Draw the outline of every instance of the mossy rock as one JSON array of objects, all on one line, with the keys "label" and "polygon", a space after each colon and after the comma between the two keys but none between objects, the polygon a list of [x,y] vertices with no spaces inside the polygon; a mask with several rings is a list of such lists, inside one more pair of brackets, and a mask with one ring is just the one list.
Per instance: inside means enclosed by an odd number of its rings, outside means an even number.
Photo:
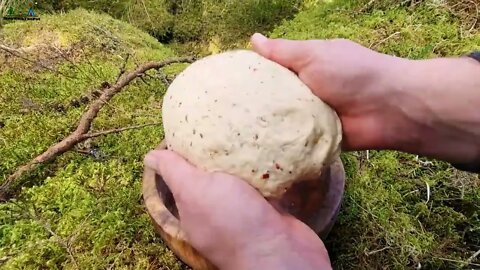
[{"label": "mossy rock", "polygon": [[[65,14],[49,15],[43,15],[39,21],[24,21],[6,24],[2,30],[0,37],[1,43],[26,54],[32,59],[43,61],[55,59],[61,62],[65,60],[59,52],[63,52],[67,56],[73,60],[84,60],[88,57],[97,57],[117,58],[128,53],[138,56],[141,61],[148,53],[149,59],[153,56],[158,59],[172,54],[172,52],[146,33],[127,23],[115,19],[105,14],[100,14],[82,9],[75,9]],[[11,62],[26,62],[0,51],[0,57],[7,65]]]},{"label": "mossy rock", "polygon": [[[424,269],[456,269],[468,266],[464,262],[480,248],[480,182],[478,176],[460,172],[441,162],[434,161],[429,165],[423,165],[415,160],[415,156],[391,151],[371,151],[368,161],[364,153],[345,153],[342,157],[346,165],[347,175],[347,187],[345,200],[337,223],[327,242],[335,269],[413,269],[420,266]],[[294,39],[317,39],[346,38],[388,54],[417,59],[444,56],[460,56],[480,47],[480,32],[463,28],[460,20],[441,5],[434,5],[426,1],[412,8],[400,5],[392,6],[387,5],[365,9],[369,1],[333,1],[317,5],[299,13],[293,20],[285,22],[271,33],[271,37]],[[471,261],[478,267],[480,263],[478,258]]]}]

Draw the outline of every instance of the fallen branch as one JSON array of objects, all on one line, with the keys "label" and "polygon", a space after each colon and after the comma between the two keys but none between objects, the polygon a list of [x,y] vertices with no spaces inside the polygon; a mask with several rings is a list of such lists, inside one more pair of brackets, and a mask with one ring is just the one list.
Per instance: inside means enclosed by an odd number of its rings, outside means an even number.
[{"label": "fallen branch", "polygon": [[120,129],[93,133],[89,133],[93,121],[102,107],[110,101],[113,96],[119,92],[133,80],[141,76],[147,71],[153,69],[159,69],[170,64],[179,63],[193,62],[194,57],[183,57],[170,59],[158,62],[149,62],[141,65],[132,71],[121,76],[121,78],[113,85],[104,90],[98,99],[91,103],[87,110],[81,117],[75,130],[59,142],[51,146],[45,151],[27,163],[21,166],[0,185],[0,201],[4,201],[8,199],[8,193],[13,183],[24,174],[34,169],[40,164],[52,161],[58,156],[72,149],[77,144],[89,138],[116,132],[119,132]]},{"label": "fallen branch", "polygon": [[89,138],[92,138],[102,136],[109,134],[122,132],[128,130],[137,129],[149,126],[160,125],[162,124],[159,122],[155,122],[157,123],[151,123],[139,125],[131,126],[122,128],[118,128],[109,130],[92,133],[85,134],[82,136],[83,140],[85,140]]}]

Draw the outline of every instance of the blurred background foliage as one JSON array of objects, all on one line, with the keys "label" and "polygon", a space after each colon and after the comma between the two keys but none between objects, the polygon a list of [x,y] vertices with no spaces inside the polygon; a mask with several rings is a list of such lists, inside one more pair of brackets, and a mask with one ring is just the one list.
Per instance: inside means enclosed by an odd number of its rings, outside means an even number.
[{"label": "blurred background foliage", "polygon": [[303,0],[244,0],[240,1],[224,0],[102,0],[95,1],[85,0],[58,0],[28,1],[10,0],[12,5],[18,10],[28,11],[28,7],[33,6],[39,11],[46,13],[54,13],[63,12],[80,7],[85,9],[108,13],[113,17],[125,21],[146,31],[163,43],[177,42],[182,44],[196,42],[206,43],[213,39],[228,47],[233,45],[240,40],[256,31],[267,32],[284,19],[290,18],[301,9]]}]

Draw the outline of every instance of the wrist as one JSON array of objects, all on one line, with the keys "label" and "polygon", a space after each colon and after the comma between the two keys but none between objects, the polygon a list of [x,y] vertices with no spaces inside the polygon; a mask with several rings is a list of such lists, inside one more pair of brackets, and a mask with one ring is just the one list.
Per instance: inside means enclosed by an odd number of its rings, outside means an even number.
[{"label": "wrist", "polygon": [[375,76],[370,86],[369,92],[373,92],[378,97],[375,101],[380,109],[376,112],[375,118],[379,129],[377,132],[378,136],[367,149],[371,149],[408,151],[421,143],[422,139],[421,135],[423,128],[423,119],[422,106],[418,103],[418,99],[415,95],[415,91],[412,91],[412,84],[410,78],[409,71],[415,64],[416,61],[387,55],[382,55],[383,61],[375,67]]},{"label": "wrist", "polygon": [[465,59],[451,58],[442,58],[423,60],[412,60],[395,58],[395,62],[390,69],[385,69],[386,93],[386,99],[392,112],[388,113],[390,118],[386,126],[386,134],[389,138],[386,144],[387,149],[397,150],[432,157],[449,162],[460,163],[476,161],[480,161],[480,142],[477,138],[480,134],[480,121],[476,105],[480,100],[480,93],[471,91],[477,87],[472,87],[479,73],[472,72],[471,62]]},{"label": "wrist", "polygon": [[238,249],[234,252],[231,257],[219,266],[220,269],[244,270],[245,269],[276,269],[280,270],[299,269],[331,269],[327,251],[319,237],[309,228],[304,224],[296,220],[292,222],[293,226],[290,226],[290,222],[286,222],[285,230],[278,232],[274,235]]}]

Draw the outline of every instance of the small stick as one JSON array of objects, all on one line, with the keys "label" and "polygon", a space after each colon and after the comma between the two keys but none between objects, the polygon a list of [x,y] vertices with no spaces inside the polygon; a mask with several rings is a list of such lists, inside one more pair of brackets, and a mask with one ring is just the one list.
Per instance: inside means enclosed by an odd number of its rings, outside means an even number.
[{"label": "small stick", "polygon": [[[148,62],[141,65],[132,71],[121,76],[121,78],[113,85],[104,90],[99,98],[90,104],[87,111],[82,115],[75,130],[59,142],[49,147],[48,149],[25,164],[21,166],[0,185],[0,201],[6,201],[8,196],[7,196],[12,184],[24,174],[32,170],[39,165],[53,160],[60,155],[72,149],[77,144],[91,137],[102,133],[102,132],[88,135],[93,121],[103,106],[111,100],[115,94],[119,93],[120,91],[132,81],[142,75],[147,71],[151,69],[159,69],[167,65],[177,63],[194,62],[194,57],[180,57],[157,62]],[[105,130],[102,134],[107,134]],[[114,131],[107,131],[111,133]]]},{"label": "small stick", "polygon": [[116,80],[118,83],[118,81],[125,72],[126,66],[130,56],[129,52],[124,60],[124,61],[121,68],[120,69],[119,75],[118,75]]},{"label": "small stick", "polygon": [[127,130],[138,129],[149,126],[160,125],[163,123],[157,122],[153,123],[151,123],[139,125],[125,127],[108,130],[92,133],[88,133],[83,135],[82,138],[85,140],[89,138],[92,138],[109,134],[115,133],[119,133]]},{"label": "small stick", "polygon": [[478,251],[474,253],[471,257],[468,258],[466,262],[469,263],[471,263],[479,254],[480,256],[480,250],[478,250]]},{"label": "small stick", "polygon": [[369,47],[370,49],[374,49],[380,45],[384,43],[395,36],[400,34],[400,32],[394,32],[394,33],[383,39],[376,43],[372,43]]}]

